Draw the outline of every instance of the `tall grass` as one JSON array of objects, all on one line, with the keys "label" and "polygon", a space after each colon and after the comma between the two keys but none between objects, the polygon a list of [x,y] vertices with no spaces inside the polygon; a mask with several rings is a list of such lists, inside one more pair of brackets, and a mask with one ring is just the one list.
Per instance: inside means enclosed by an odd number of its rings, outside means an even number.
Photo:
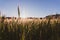
[{"label": "tall grass", "polygon": [[14,22],[10,23],[10,24],[6,22],[7,23],[0,22],[0,40],[60,40],[60,25],[59,20],[55,21],[53,21],[53,25],[50,20],[51,19],[47,20],[49,22],[43,21],[40,22],[39,20],[38,22],[32,21],[29,22],[24,25],[23,23],[18,24],[18,22]]}]

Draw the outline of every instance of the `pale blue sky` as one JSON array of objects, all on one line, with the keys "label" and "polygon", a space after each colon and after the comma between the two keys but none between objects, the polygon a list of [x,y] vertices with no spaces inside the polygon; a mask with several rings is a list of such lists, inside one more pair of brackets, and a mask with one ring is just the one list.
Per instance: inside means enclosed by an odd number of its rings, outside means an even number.
[{"label": "pale blue sky", "polygon": [[18,14],[17,9],[19,3],[20,10],[21,12],[21,16],[32,17],[43,17],[50,14],[51,16],[51,14],[55,14],[57,11],[60,15],[60,0],[0,0],[0,11],[3,13],[1,14],[5,14],[7,16],[13,16],[11,17],[16,16],[17,18]]}]

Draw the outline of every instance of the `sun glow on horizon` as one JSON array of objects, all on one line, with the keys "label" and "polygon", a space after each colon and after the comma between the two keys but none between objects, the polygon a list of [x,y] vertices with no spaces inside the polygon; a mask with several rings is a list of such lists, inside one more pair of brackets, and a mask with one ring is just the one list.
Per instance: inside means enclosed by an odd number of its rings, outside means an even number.
[{"label": "sun glow on horizon", "polygon": [[26,18],[26,16],[24,15],[22,16],[20,17],[22,18]]}]

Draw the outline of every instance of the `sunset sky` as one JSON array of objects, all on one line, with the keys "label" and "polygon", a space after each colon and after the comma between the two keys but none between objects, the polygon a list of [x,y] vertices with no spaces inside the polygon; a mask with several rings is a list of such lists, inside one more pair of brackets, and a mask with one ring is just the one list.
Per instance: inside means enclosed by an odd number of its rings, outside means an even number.
[{"label": "sunset sky", "polygon": [[3,15],[8,16],[12,16],[13,18],[13,16],[17,17],[18,15],[18,13],[17,8],[19,4],[21,15],[21,17],[26,17],[24,16],[29,17],[45,17],[47,15],[56,14],[56,12],[60,14],[60,0],[0,0],[0,10]]}]

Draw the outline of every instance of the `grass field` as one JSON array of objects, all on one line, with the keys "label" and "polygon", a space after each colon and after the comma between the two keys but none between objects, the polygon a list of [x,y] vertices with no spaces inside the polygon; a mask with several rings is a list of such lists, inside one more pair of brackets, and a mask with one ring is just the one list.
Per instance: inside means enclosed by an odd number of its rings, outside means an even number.
[{"label": "grass field", "polygon": [[0,22],[0,40],[60,40],[60,19],[21,19],[16,21],[12,20],[14,21],[8,23],[7,21],[5,22]]}]

